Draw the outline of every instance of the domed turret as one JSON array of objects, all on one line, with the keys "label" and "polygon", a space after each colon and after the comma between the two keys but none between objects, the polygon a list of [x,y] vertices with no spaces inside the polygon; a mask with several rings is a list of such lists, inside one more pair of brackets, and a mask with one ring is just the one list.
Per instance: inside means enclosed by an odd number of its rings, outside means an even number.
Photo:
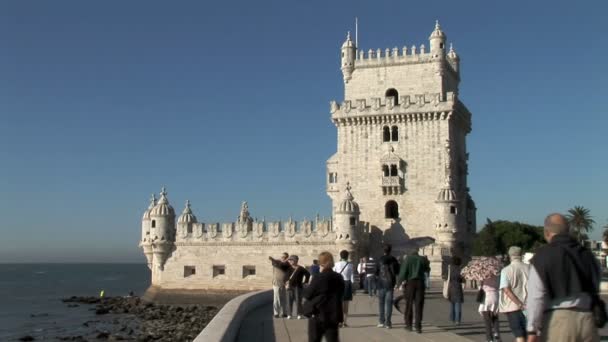
[{"label": "domed turret", "polygon": [[197,224],[197,218],[193,213],[191,209],[189,200],[186,200],[186,206],[182,213],[179,217],[177,223],[177,229],[181,238],[184,238],[193,233],[193,227],[196,222]]},{"label": "domed turret", "polygon": [[457,202],[456,195],[454,191],[449,187],[445,187],[441,189],[437,198],[437,202]]},{"label": "domed turret", "polygon": [[452,65],[453,69],[457,72],[459,72],[459,65],[460,59],[454,48],[452,44],[450,44],[450,49],[447,55],[449,63]]},{"label": "domed turret", "polygon": [[359,209],[359,205],[354,201],[354,197],[350,191],[351,188],[348,182],[347,184],[346,193],[344,198],[340,203],[337,212],[346,214],[357,215],[357,217],[360,213]]},{"label": "domed turret", "polygon": [[160,194],[160,199],[159,199],[157,204],[154,206],[150,212],[150,216],[175,216],[175,212],[172,206],[170,205],[166,195],[167,194],[164,187],[163,187]]},{"label": "domed turret", "polygon": [[195,215],[193,214],[189,200],[186,201],[186,206],[178,219],[178,224],[180,224],[197,223],[197,219]]},{"label": "domed turret", "polygon": [[152,244],[154,256],[154,264],[158,266],[162,270],[167,259],[173,248],[176,233],[175,222],[175,212],[173,208],[170,204],[166,196],[167,194],[164,187],[163,187],[160,194],[160,198],[155,206],[151,209],[150,214],[151,224],[150,235],[152,238]]},{"label": "domed turret", "polygon": [[343,200],[341,201],[336,209],[335,217],[335,221],[337,236],[337,240],[349,244],[356,243],[357,237],[357,228],[359,224],[359,217],[360,213],[359,206],[354,200],[351,190],[350,183],[347,183],[345,194]]},{"label": "domed turret", "polygon": [[148,267],[151,268],[153,260],[153,253],[151,243],[151,219],[150,214],[152,209],[156,204],[156,199],[153,193],[148,207],[145,211],[142,218],[142,235],[141,240],[139,245],[142,247],[145,256],[147,260]]},{"label": "domed turret", "polygon": [[436,224],[437,242],[451,250],[454,246],[458,224],[461,214],[459,211],[460,203],[454,190],[447,183],[446,186],[439,191],[436,202],[438,215]]},{"label": "domed turret", "polygon": [[152,208],[156,205],[156,201],[155,194],[152,194],[150,201],[150,203],[148,207],[144,212],[142,219],[144,221],[149,221],[150,219],[150,215]]},{"label": "domed turret", "polygon": [[438,21],[436,21],[435,29],[431,34],[429,38],[430,44],[430,51],[431,55],[439,57],[445,56],[445,48],[446,36],[444,32],[442,31]]},{"label": "domed turret", "polygon": [[352,74],[354,70],[354,66],[356,57],[356,48],[355,43],[351,39],[350,32],[348,32],[346,40],[343,44],[341,50],[341,68],[343,75],[345,84],[351,79]]}]

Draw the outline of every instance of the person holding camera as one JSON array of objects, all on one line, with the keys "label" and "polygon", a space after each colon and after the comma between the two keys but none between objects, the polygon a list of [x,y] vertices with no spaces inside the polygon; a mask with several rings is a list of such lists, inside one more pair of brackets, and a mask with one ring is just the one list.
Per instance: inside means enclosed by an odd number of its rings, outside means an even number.
[{"label": "person holding camera", "polygon": [[286,295],[285,286],[286,273],[291,267],[287,261],[288,257],[289,257],[288,253],[284,252],[279,260],[273,258],[269,256],[269,260],[271,261],[273,268],[273,278],[272,282],[273,288],[273,306],[274,318],[284,317],[288,316],[287,315],[285,304]]}]

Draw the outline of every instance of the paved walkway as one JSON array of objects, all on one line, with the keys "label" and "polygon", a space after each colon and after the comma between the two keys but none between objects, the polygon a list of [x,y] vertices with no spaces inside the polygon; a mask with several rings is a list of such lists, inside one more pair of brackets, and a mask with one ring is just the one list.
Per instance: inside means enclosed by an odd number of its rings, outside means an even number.
[{"label": "paved walkway", "polygon": [[[394,329],[377,328],[378,318],[378,299],[361,294],[357,294],[351,304],[348,328],[340,329],[340,337],[342,341],[356,342],[361,341],[372,342],[381,341],[385,342],[398,341],[418,342],[441,341],[459,342],[470,341],[470,339],[456,335],[445,330],[428,324],[423,324],[423,334],[408,332],[404,329],[403,315],[394,309],[392,319]],[[244,321],[239,332],[238,342],[243,342],[247,341],[264,342],[276,341],[281,342],[308,342],[307,320],[299,320],[273,319],[271,303],[251,312]]]}]

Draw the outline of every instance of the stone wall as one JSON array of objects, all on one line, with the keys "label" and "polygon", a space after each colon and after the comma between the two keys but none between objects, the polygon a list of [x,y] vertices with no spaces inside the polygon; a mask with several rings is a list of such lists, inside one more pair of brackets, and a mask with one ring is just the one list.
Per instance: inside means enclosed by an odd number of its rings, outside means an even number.
[{"label": "stone wall", "polygon": [[[157,270],[152,283],[165,289],[193,289],[226,290],[254,290],[267,289],[272,286],[273,268],[268,258],[269,256],[278,259],[284,251],[299,256],[301,265],[309,266],[321,251],[329,251],[337,255],[336,245],[331,242],[286,242],[271,243],[267,242],[245,242],[207,243],[191,244],[179,243],[174,251],[165,264],[162,271]],[[193,266],[196,274],[190,275],[186,273]],[[218,267],[224,267],[224,274],[219,274]],[[248,274],[253,267],[255,275]]]}]

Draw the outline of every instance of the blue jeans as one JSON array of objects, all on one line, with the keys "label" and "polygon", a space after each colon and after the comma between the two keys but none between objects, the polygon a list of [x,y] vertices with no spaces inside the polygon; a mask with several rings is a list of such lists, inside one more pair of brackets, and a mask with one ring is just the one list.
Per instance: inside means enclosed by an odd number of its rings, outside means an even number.
[{"label": "blue jeans", "polygon": [[376,280],[374,275],[370,276],[367,276],[366,279],[367,290],[369,294],[370,297],[376,294]]},{"label": "blue jeans", "polygon": [[451,302],[450,317],[450,321],[454,322],[459,323],[461,322],[462,308],[462,303],[460,302]]},{"label": "blue jeans", "polygon": [[379,323],[388,326],[392,326],[391,317],[392,317],[393,301],[393,289],[378,288],[377,292],[379,301]]}]

